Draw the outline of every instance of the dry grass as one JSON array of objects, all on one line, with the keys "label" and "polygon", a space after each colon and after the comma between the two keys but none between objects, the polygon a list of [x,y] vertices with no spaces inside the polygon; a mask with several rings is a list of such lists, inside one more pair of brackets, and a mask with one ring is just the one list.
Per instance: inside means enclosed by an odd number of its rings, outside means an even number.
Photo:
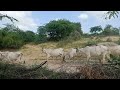
[{"label": "dry grass", "polygon": [[107,41],[108,37],[109,38],[113,39],[111,40],[114,41],[114,42],[119,40],[119,36],[108,36],[100,38],[103,40],[101,41]]},{"label": "dry grass", "polygon": [[[25,59],[26,60],[36,60],[34,61],[39,60],[45,60],[46,59],[45,55],[46,56],[43,52],[42,54],[42,48],[58,48],[58,43],[60,42],[46,42],[48,43],[37,44],[39,45],[29,44],[25,45],[19,50],[23,52]],[[85,47],[86,43],[90,41],[92,39],[90,38],[82,38],[82,39],[75,41],[74,41],[70,43],[65,44],[65,43],[64,41],[61,47],[64,48],[65,51],[68,51],[69,48],[75,48],[80,47],[78,48]],[[113,40],[114,41],[118,40],[120,38],[117,36],[111,36],[111,37]],[[107,40],[108,37],[101,37],[100,39],[104,42],[106,40]],[[52,59],[51,57],[50,60]]]}]

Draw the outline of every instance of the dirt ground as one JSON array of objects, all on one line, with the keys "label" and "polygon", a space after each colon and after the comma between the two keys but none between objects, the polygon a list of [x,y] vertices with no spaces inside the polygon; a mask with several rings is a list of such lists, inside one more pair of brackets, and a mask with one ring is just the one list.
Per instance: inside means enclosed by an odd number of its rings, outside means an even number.
[{"label": "dirt ground", "polygon": [[[85,58],[83,59],[79,59],[79,57],[76,58],[76,57],[72,60],[66,60],[66,62],[62,62],[62,60],[59,56],[58,58],[54,58],[54,60],[51,58],[49,58],[49,59],[45,65],[44,66],[44,67],[48,67],[47,68],[56,72],[62,72],[60,71],[64,72],[64,71],[68,73],[71,73],[78,72],[77,68],[79,68],[81,66],[86,64],[86,62]],[[42,54],[42,48],[38,45],[26,45],[19,50],[20,51],[23,53],[23,56],[21,61],[17,61],[16,63],[18,63],[27,66],[25,67],[30,67],[36,65],[38,65],[43,62],[46,61],[46,56],[43,52]],[[98,62],[98,60],[97,60],[93,61],[90,62],[93,63]],[[65,49],[66,51],[68,50],[66,49]]]}]

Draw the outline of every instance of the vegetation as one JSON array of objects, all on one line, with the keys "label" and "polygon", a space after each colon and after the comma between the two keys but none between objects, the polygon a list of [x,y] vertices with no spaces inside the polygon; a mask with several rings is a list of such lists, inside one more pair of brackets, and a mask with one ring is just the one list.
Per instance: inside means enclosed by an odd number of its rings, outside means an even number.
[{"label": "vegetation", "polygon": [[[49,43],[49,47],[50,47],[53,45],[53,41],[55,45],[54,47],[65,47],[69,48],[78,47],[82,47],[94,45],[98,44],[99,42],[103,42],[104,35],[105,36],[112,36],[114,35],[119,37],[119,34],[120,28],[113,27],[112,25],[105,25],[107,26],[103,29],[99,24],[99,26],[95,26],[90,28],[90,33],[92,34],[87,33],[83,33],[82,29],[81,28],[81,24],[79,23],[70,22],[70,21],[63,19],[59,19],[61,20],[55,20],[51,21],[44,26],[39,26],[36,33],[33,32],[28,30],[26,31],[19,29],[18,27],[13,24],[5,24],[5,26],[4,28],[0,28],[0,49],[13,48],[15,49],[18,48],[22,47],[24,45],[32,42],[33,43],[42,45],[40,46],[45,46],[47,47]],[[117,57],[111,56],[113,61],[109,62],[116,65],[102,65],[104,66],[96,65],[86,65],[82,67],[79,67],[79,71],[80,70],[78,73],[70,74],[63,72],[59,72],[59,73],[51,71],[46,68],[40,68],[34,71],[29,71],[25,66],[5,63],[4,62],[0,62],[0,79],[110,79],[108,78],[115,79],[120,79],[120,57]],[[118,17],[119,12],[117,11],[110,11],[108,12],[107,13],[108,17],[106,17],[107,20],[107,18],[111,19],[111,17]],[[14,21],[18,21],[18,20],[12,17],[8,17],[10,16],[0,14],[0,20],[4,19],[2,18],[7,18],[11,20],[12,22]],[[109,38],[104,41],[110,42],[113,41]],[[115,42],[119,44],[120,44],[120,40],[119,40]],[[92,40],[89,38],[93,36]],[[52,41],[52,45],[50,46],[50,44]],[[48,40],[48,43],[44,43],[47,42]],[[95,40],[94,38],[95,36]]]},{"label": "vegetation", "polygon": [[98,35],[98,33],[99,33],[103,30],[101,26],[94,26],[96,27],[92,27],[91,26],[90,31],[93,35]]},{"label": "vegetation", "polygon": [[108,11],[106,14],[105,20],[106,19],[111,19],[113,16],[114,18],[117,17],[118,18],[119,11]]},{"label": "vegetation", "polygon": [[10,64],[6,63],[0,62],[0,79],[120,79],[120,66],[116,67],[111,65],[112,66],[108,65],[105,65],[103,66],[95,64],[91,65],[80,66],[78,69],[80,71],[77,73],[70,73],[60,72],[56,72],[49,70],[48,69],[44,67],[43,69],[43,67],[33,71],[28,71],[30,70],[25,67],[21,65]]},{"label": "vegetation", "polygon": [[72,32],[72,34],[77,32],[78,34],[79,32],[79,36],[83,34],[82,30],[81,29],[81,24],[79,23],[74,23],[64,19],[61,19],[57,21],[55,20],[51,21],[44,26],[41,26],[38,28],[38,32],[40,36],[45,38],[46,37],[47,38],[46,34],[50,36],[48,37],[49,41],[59,41],[64,39],[71,35]]}]

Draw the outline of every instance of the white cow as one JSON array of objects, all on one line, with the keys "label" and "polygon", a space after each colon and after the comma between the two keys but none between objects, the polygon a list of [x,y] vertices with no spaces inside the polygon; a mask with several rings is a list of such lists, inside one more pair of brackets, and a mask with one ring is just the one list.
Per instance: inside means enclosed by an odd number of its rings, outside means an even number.
[{"label": "white cow", "polygon": [[87,57],[87,59],[88,63],[92,56],[93,57],[98,57],[101,64],[102,62],[103,64],[106,63],[105,57],[109,58],[109,51],[108,47],[101,45],[97,46],[88,46],[84,48],[78,49],[78,53]]},{"label": "white cow", "polygon": [[110,52],[111,55],[116,56],[120,56],[120,45],[116,46],[109,46],[108,48]]},{"label": "white cow", "polygon": [[0,60],[8,60],[6,59],[8,52],[9,51],[2,52],[0,50]]},{"label": "white cow", "polygon": [[4,60],[11,61],[15,61],[19,59],[20,61],[23,54],[21,53],[23,52],[12,52],[6,51],[8,52],[1,52],[2,58]]},{"label": "white cow", "polygon": [[42,49],[43,52],[46,53],[47,57],[47,61],[49,57],[59,57],[57,56],[63,57],[63,52],[64,54],[63,48],[60,48],[56,49]]},{"label": "white cow", "polygon": [[64,59],[70,59],[74,57],[76,55],[77,51],[76,49],[72,48],[67,52],[64,52]]}]

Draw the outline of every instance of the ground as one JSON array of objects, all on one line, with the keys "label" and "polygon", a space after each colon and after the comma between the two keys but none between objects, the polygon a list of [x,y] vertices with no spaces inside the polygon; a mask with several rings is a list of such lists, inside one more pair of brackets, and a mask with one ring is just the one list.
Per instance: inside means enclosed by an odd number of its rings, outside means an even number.
[{"label": "ground", "polygon": [[[18,50],[21,51],[23,54],[23,56],[22,60],[17,62],[18,63],[19,63],[28,67],[32,66],[33,65],[37,65],[45,61],[46,61],[46,55],[42,52],[42,48],[58,48],[57,45],[59,43],[51,42],[47,42],[49,43],[37,44],[39,45],[29,44],[25,45],[20,49]],[[49,69],[50,69],[57,72],[58,71],[65,71],[69,73],[71,73],[78,72],[77,68],[78,70],[78,66],[79,67],[86,64],[86,62],[85,58],[80,59],[80,57],[76,57],[72,59],[74,60],[65,60],[67,61],[63,63],[61,58],[60,57],[56,58],[54,60],[51,58],[50,57],[46,65],[44,66],[47,67]],[[70,43],[63,47],[66,52],[69,48],[74,47],[82,47],[83,44],[90,40],[89,38],[84,39],[86,38],[79,40],[72,43]],[[120,37],[111,36],[111,37],[113,41],[117,41],[119,38]],[[101,38],[101,39],[103,42],[107,40],[107,38],[110,38],[108,37],[104,37],[106,38]],[[90,62],[92,63],[99,63],[98,60],[94,60],[92,61]],[[25,63],[22,62],[26,61],[25,62]]]}]

